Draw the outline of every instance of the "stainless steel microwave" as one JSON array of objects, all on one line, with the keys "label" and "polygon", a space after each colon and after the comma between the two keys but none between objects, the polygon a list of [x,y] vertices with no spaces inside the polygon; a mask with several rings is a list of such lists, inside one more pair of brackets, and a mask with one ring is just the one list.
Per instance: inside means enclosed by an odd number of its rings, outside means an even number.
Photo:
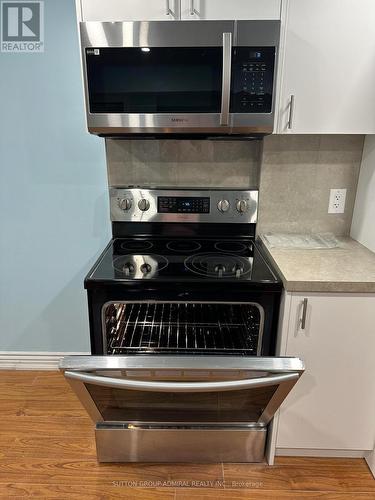
[{"label": "stainless steel microwave", "polygon": [[280,26],[279,21],[209,21],[87,22],[80,24],[88,131],[92,133],[107,136],[143,134],[157,134],[220,135],[263,135],[273,132],[274,122],[276,76]]}]

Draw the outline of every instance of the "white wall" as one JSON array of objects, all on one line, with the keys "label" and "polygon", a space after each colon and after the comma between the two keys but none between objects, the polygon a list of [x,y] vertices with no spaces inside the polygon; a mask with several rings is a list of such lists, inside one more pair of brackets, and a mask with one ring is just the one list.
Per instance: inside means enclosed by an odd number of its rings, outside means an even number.
[{"label": "white wall", "polygon": [[356,198],[351,231],[351,236],[371,250],[375,252],[375,135],[368,135],[365,140],[361,167]]}]

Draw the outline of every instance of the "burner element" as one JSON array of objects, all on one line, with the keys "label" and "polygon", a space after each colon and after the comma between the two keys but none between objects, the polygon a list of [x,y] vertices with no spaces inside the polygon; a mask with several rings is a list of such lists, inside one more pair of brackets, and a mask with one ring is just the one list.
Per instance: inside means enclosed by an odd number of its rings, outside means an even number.
[{"label": "burner element", "polygon": [[133,254],[135,255],[126,255],[118,257],[113,263],[115,270],[124,275],[133,279],[150,278],[157,276],[160,271],[168,266],[168,260],[164,257],[156,254],[140,255]]},{"label": "burner element", "polygon": [[248,249],[248,245],[244,243],[237,241],[217,241],[214,246],[218,250],[224,252],[236,253],[240,253],[245,251]]},{"label": "burner element", "polygon": [[202,276],[218,278],[239,278],[250,273],[252,267],[250,259],[236,255],[228,254],[206,253],[208,254],[198,254],[188,257],[185,261],[185,266],[189,271]]},{"label": "burner element", "polygon": [[166,246],[169,250],[184,253],[188,253],[197,251],[201,248],[201,244],[196,241],[192,240],[175,240],[168,242]]},{"label": "burner element", "polygon": [[121,243],[121,248],[122,250],[131,251],[143,251],[152,248],[153,244],[153,243],[147,240],[142,240],[128,239],[130,240],[126,240]]}]

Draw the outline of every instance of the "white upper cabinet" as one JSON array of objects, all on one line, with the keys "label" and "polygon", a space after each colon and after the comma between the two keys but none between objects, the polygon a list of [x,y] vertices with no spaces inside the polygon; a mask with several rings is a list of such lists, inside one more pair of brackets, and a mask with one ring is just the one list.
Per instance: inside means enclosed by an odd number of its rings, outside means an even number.
[{"label": "white upper cabinet", "polygon": [[78,14],[82,21],[128,21],[151,20],[176,20],[180,18],[180,0],[111,0],[76,0],[81,3],[78,6]]},{"label": "white upper cabinet", "polygon": [[267,20],[271,20],[280,19],[281,0],[181,0],[181,19],[202,20],[229,20],[233,19],[240,20],[256,20],[260,19]]},{"label": "white upper cabinet", "polygon": [[[278,129],[278,133],[344,133],[375,134],[375,0],[288,0],[285,10],[286,35],[284,50],[285,57],[282,69],[281,94]],[[290,104],[293,95],[294,101],[291,109]],[[291,120],[288,128],[289,116]]]},{"label": "white upper cabinet", "polygon": [[209,20],[238,19],[252,20],[261,19],[280,19],[281,0],[151,0],[77,0],[79,19],[85,21],[97,21],[168,20],[194,20],[205,19]]},{"label": "white upper cabinet", "polygon": [[[351,294],[321,294],[317,293],[308,295],[296,294],[292,296],[288,326],[286,356],[299,356],[305,363],[306,371],[280,410],[277,444],[277,448],[298,449],[354,450],[373,450],[375,435],[375,295]],[[304,309],[304,298],[308,298]],[[301,321],[306,310],[305,321]]]}]

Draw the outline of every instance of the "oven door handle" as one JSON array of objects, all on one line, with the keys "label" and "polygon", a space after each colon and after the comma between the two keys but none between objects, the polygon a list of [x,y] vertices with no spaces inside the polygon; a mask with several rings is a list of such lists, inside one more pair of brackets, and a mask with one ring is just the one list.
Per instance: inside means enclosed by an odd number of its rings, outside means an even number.
[{"label": "oven door handle", "polygon": [[86,372],[66,371],[64,374],[66,378],[84,383],[120,389],[156,392],[177,392],[181,393],[216,392],[230,391],[271,386],[298,380],[300,373],[296,372],[292,372],[281,374],[276,374],[264,377],[249,379],[234,380],[218,382],[172,382],[146,381],[116,378],[94,375]]},{"label": "oven door handle", "polygon": [[232,46],[232,32],[224,32],[223,35],[223,47],[222,70],[222,97],[221,104],[220,125],[227,126],[229,125],[230,97],[231,81],[231,68]]}]

